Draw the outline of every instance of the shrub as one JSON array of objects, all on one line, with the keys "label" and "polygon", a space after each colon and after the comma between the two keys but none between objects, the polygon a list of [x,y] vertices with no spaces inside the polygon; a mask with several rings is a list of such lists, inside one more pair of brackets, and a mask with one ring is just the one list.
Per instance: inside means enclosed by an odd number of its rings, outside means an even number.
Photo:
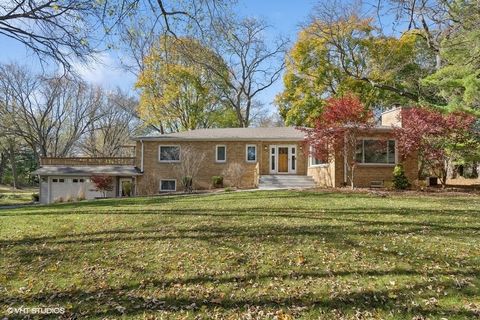
[{"label": "shrub", "polygon": [[132,194],[132,183],[130,182],[126,182],[122,184],[123,191],[124,195],[130,197]]},{"label": "shrub", "polygon": [[193,188],[193,178],[189,176],[185,176],[181,178],[182,184],[183,188],[184,186],[184,191],[187,192],[192,192]]},{"label": "shrub", "polygon": [[103,193],[103,197],[106,198],[106,195],[107,191],[112,191],[113,189],[113,179],[111,176],[103,175],[95,175],[90,178],[91,180],[94,184],[97,191],[101,191]]},{"label": "shrub", "polygon": [[77,201],[82,201],[86,199],[85,191],[82,189],[81,188],[78,192],[77,197]]},{"label": "shrub", "polygon": [[223,176],[212,176],[212,183],[214,188],[222,188],[223,186]]},{"label": "shrub", "polygon": [[394,167],[393,174],[393,187],[396,189],[402,190],[407,189],[410,185],[410,184],[405,174],[405,173],[404,169],[402,165],[397,165]]},{"label": "shrub", "polygon": [[39,199],[39,194],[37,193],[33,193],[31,197],[32,197],[32,201],[37,202],[39,202],[40,198]]},{"label": "shrub", "polygon": [[233,163],[229,163],[228,167],[224,170],[224,175],[228,180],[230,185],[237,188],[240,188],[242,180],[245,175],[247,171],[246,167],[242,164],[235,162],[231,162]]},{"label": "shrub", "polygon": [[159,193],[160,186],[159,184],[160,180],[156,177],[152,175],[144,175],[139,182],[138,187],[139,193],[146,195],[154,195]]}]

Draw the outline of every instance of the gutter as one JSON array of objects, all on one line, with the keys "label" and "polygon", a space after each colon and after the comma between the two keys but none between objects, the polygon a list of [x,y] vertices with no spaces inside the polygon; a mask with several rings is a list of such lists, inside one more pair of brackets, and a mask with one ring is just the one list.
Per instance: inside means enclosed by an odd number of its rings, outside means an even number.
[{"label": "gutter", "polygon": [[143,139],[140,139],[141,147],[141,168],[140,168],[142,173],[144,173],[144,143]]},{"label": "gutter", "polygon": [[286,141],[290,142],[297,142],[304,141],[305,137],[287,138],[289,137],[281,138],[256,138],[258,137],[244,138],[221,137],[217,138],[201,138],[191,137],[187,138],[181,137],[142,137],[138,138],[134,138],[135,141],[146,141],[169,142],[175,142],[206,141],[204,142],[210,141],[231,142],[242,141],[251,142],[249,141],[268,142],[282,142]]}]

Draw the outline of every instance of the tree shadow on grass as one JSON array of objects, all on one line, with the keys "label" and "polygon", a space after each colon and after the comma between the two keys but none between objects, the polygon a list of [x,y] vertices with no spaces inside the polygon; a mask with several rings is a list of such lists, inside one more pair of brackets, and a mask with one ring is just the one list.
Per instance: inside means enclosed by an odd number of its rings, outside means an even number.
[{"label": "tree shadow on grass", "polygon": [[[86,291],[80,289],[5,297],[5,305],[12,306],[39,304],[60,305],[73,304],[68,313],[81,318],[102,317],[137,316],[147,311],[155,312],[159,310],[176,311],[182,310],[223,311],[241,312],[252,307],[277,310],[281,309],[306,308],[310,311],[314,310],[351,312],[357,310],[390,312],[413,316],[474,318],[479,315],[474,311],[460,307],[445,307],[423,303],[411,303],[413,298],[426,301],[432,296],[431,286],[446,288],[452,294],[466,298],[472,296],[472,291],[456,287],[452,280],[439,280],[434,283],[426,281],[396,288],[368,289],[357,291],[349,290],[327,294],[314,294],[310,292],[265,296],[260,289],[268,287],[267,283],[261,282],[276,279],[281,279],[342,277],[351,275],[370,276],[383,276],[416,275],[416,271],[397,269],[383,271],[379,270],[323,273],[302,272],[290,274],[272,273],[265,275],[250,274],[245,276],[223,277],[213,276],[189,278],[180,278],[163,281],[152,281],[146,285],[155,291],[142,292],[145,288],[139,283],[133,285],[116,288],[101,289]],[[250,297],[244,297],[241,292],[234,296],[220,296],[206,292],[192,296],[186,291],[179,293],[170,293],[167,288],[179,284],[184,285],[233,284],[246,283],[250,290]],[[250,280],[260,281],[259,289],[252,293],[252,287],[248,284]],[[122,306],[121,312],[116,306]]]},{"label": "tree shadow on grass", "polygon": [[[269,214],[264,217],[273,218],[270,224],[264,220],[265,226],[247,226],[223,224],[218,220],[215,225],[204,225],[188,227],[176,227],[166,224],[159,228],[134,228],[106,230],[90,232],[73,233],[41,237],[27,237],[17,240],[0,240],[0,248],[15,245],[50,244],[76,244],[102,242],[113,242],[147,240],[180,240],[184,239],[203,240],[238,238],[261,238],[267,241],[275,241],[276,237],[303,237],[326,238],[336,241],[343,239],[347,236],[360,236],[365,237],[378,235],[429,234],[438,236],[442,235],[477,236],[480,231],[480,227],[470,226],[455,226],[447,222],[443,224],[427,222],[385,221],[356,219],[335,217],[314,217],[302,215],[278,214]],[[318,220],[320,224],[309,224],[288,225],[274,221],[275,218]],[[247,214],[238,212],[232,216],[245,216],[260,217],[262,214],[252,213]],[[218,212],[214,214],[206,214],[214,217],[223,216]],[[203,215],[200,213],[189,213],[193,215]],[[175,215],[179,213],[162,213]],[[336,224],[328,224],[329,221]],[[180,215],[187,215],[185,212]],[[347,224],[338,222],[347,222]]]},{"label": "tree shadow on grass", "polygon": [[[380,257],[389,257],[397,262],[401,260],[415,262],[415,258],[407,258],[412,249],[421,254],[422,260],[443,265],[451,259],[446,252],[429,250],[425,252],[407,246],[385,250],[384,244],[389,244],[390,235],[399,236],[419,233],[430,236],[439,236],[478,237],[478,228],[463,228],[431,225],[427,230],[423,225],[407,224],[400,230],[395,222],[366,221],[368,228],[364,228],[363,221],[350,225],[341,224],[333,225],[325,224],[322,220],[322,225],[307,224],[295,225],[288,225],[270,224],[251,226],[223,224],[191,226],[152,228],[140,228],[116,230],[109,230],[43,237],[34,237],[17,240],[0,240],[0,249],[8,255],[26,264],[33,261],[38,256],[37,251],[41,251],[58,246],[67,246],[66,251],[70,248],[92,248],[105,245],[120,246],[128,242],[139,242],[143,243],[163,241],[181,244],[189,242],[208,242],[213,248],[223,246],[229,247],[240,253],[243,249],[237,246],[241,243],[259,244],[280,246],[286,242],[293,243],[302,243],[322,239],[328,248],[344,251],[353,249]],[[338,218],[328,218],[337,222],[343,220]],[[450,261],[449,265],[453,265],[456,261]],[[62,253],[62,258],[69,256]]]},{"label": "tree shadow on grass", "polygon": [[215,207],[201,208],[141,208],[135,207],[129,208],[121,207],[117,208],[113,207],[107,211],[92,211],[90,207],[84,208],[73,211],[63,210],[59,212],[48,210],[40,210],[19,212],[13,215],[6,213],[0,213],[0,216],[9,216],[13,217],[18,216],[43,215],[69,215],[73,214],[86,215],[175,215],[181,216],[184,215],[196,216],[229,217],[233,218],[249,216],[254,217],[274,217],[316,219],[324,219],[325,216],[333,216],[354,215],[358,216],[381,215],[387,217],[398,215],[403,216],[419,217],[421,216],[451,218],[462,216],[475,218],[480,217],[480,212],[475,209],[453,209],[449,210],[425,209],[398,208],[378,207],[367,208],[363,207],[337,208],[318,208],[303,207],[299,205],[294,208],[266,208],[262,206],[247,207],[241,208],[219,208]]},{"label": "tree shadow on grass", "polygon": [[[348,201],[354,199],[354,200],[369,199],[385,203],[385,201],[399,199],[399,196],[384,198],[379,198],[375,195],[364,193],[357,193],[353,194],[328,191],[298,191],[294,190],[284,191],[265,191],[267,192],[257,191],[250,192],[205,194],[179,195],[172,195],[144,197],[101,199],[93,201],[70,203],[62,203],[6,210],[2,210],[1,216],[28,214],[62,214],[64,210],[68,213],[77,213],[85,209],[86,213],[93,213],[87,209],[117,208],[128,206],[137,206],[160,205],[167,204],[173,202],[181,204],[192,204],[196,206],[206,203],[222,204],[224,202],[247,201],[260,201],[270,199],[297,199],[301,201],[321,201],[325,198],[329,200],[334,199]],[[454,204],[456,203],[464,205],[466,200],[462,198],[451,197],[447,198],[435,197],[434,201],[438,203]],[[400,198],[403,200],[418,200],[419,197],[408,196]],[[390,209],[390,204],[385,207]]]}]

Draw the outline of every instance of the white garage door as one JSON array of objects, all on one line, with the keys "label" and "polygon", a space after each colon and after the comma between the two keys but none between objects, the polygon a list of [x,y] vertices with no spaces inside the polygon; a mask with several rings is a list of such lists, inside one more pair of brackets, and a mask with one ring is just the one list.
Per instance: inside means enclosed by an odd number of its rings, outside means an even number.
[{"label": "white garage door", "polygon": [[102,193],[95,190],[95,187],[89,178],[83,177],[54,177],[50,179],[50,202],[68,201],[70,199],[76,199],[80,197],[84,197],[86,199],[93,199],[97,197],[102,197]]}]

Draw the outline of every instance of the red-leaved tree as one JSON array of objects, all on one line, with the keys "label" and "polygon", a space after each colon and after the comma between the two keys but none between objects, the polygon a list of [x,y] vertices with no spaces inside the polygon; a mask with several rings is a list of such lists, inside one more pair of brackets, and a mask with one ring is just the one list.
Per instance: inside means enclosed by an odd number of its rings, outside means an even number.
[{"label": "red-leaved tree", "polygon": [[106,192],[109,191],[113,190],[113,179],[111,176],[103,175],[95,175],[90,178],[93,184],[94,184],[97,191],[101,191],[103,193],[103,197],[106,198]]},{"label": "red-leaved tree", "polygon": [[433,174],[439,178],[443,187],[446,185],[448,169],[453,162],[472,150],[478,150],[479,147],[477,134],[473,129],[476,118],[468,114],[459,112],[447,114],[425,108],[410,108],[402,110],[401,114],[402,124],[402,128],[395,128],[395,134],[398,144],[399,153],[402,158],[409,154],[418,153],[421,170],[425,170]]},{"label": "red-leaved tree", "polygon": [[310,129],[301,129],[306,132],[305,141],[308,147],[306,150],[314,157],[326,162],[338,155],[342,156],[345,162],[346,174],[352,189],[354,188],[354,176],[356,163],[355,154],[358,139],[361,133],[373,126],[373,113],[362,104],[359,98],[353,95],[348,95],[341,97],[336,97],[328,99],[320,117],[316,119],[314,128]]}]

